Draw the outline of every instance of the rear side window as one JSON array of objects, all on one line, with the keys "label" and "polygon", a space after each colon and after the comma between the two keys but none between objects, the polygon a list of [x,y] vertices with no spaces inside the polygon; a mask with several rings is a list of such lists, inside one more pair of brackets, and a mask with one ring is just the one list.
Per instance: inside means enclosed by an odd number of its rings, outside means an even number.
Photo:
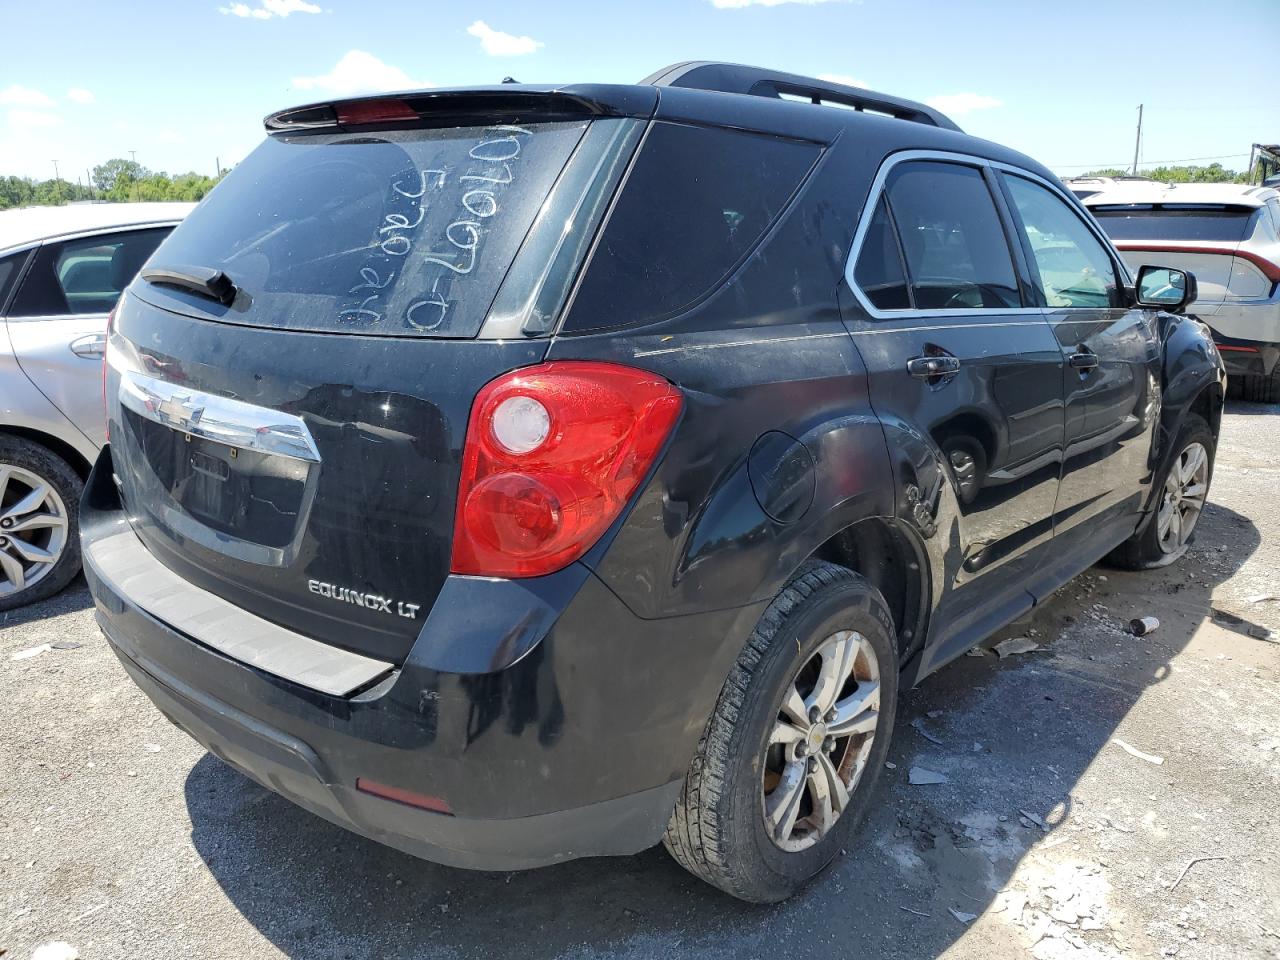
[{"label": "rear side window", "polygon": [[904,253],[915,308],[927,310],[942,309],[1007,308],[1021,305],[1011,252],[992,197],[982,173],[974,167],[947,162],[909,161],[894,167],[886,182],[888,202]]},{"label": "rear side window", "polygon": [[1117,241],[1203,241],[1233,243],[1243,242],[1250,234],[1252,217],[1257,213],[1257,208],[1222,205],[1153,204],[1095,205],[1089,209],[1110,237]]},{"label": "rear side window", "polygon": [[108,313],[114,306],[121,293],[168,233],[169,227],[110,234],[46,244],[40,248],[15,297],[9,313],[11,317],[58,316]]},{"label": "rear side window", "polygon": [[[235,323],[296,330],[403,336],[472,337],[477,333],[502,280],[537,213],[586,129],[587,121],[270,137],[233,171],[187,219],[157,254],[156,265],[191,265],[222,269],[246,296],[247,308],[236,304]],[[172,297],[198,315],[222,316],[216,305],[172,291],[150,288],[146,295]]]},{"label": "rear side window", "polygon": [[562,330],[584,330],[661,319],[676,314],[721,284],[757,243],[791,198],[822,150],[819,145],[742,132],[658,122],[653,125],[605,227]]},{"label": "rear side window", "polygon": [[1022,177],[1005,175],[1004,179],[1012,196],[1021,226],[1032,252],[1045,302],[1050,307],[1081,308],[1104,308],[1121,305],[1121,300],[1114,265],[1104,245],[1065,201],[1047,189]]}]

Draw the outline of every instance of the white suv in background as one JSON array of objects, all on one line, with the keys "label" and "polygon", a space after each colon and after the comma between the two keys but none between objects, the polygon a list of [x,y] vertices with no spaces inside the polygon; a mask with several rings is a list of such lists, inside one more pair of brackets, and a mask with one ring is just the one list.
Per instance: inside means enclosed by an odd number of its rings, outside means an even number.
[{"label": "white suv in background", "polygon": [[1158,263],[1194,273],[1198,283],[1198,298],[1190,309],[1211,327],[1231,380],[1232,392],[1254,401],[1280,403],[1280,191],[1271,187],[1224,184],[1169,184],[1128,182],[1115,184],[1082,199],[1135,272],[1144,263]]},{"label": "white suv in background", "polygon": [[77,513],[83,482],[105,438],[101,364],[106,340],[107,317],[122,291],[166,235],[195,205],[191,203],[122,203],[36,207],[0,212],[0,612],[53,595],[81,569]]}]

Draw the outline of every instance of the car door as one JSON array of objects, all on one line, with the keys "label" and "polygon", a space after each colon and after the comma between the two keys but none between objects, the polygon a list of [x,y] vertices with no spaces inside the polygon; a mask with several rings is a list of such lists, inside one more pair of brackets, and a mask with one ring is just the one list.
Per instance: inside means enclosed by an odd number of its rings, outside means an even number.
[{"label": "car door", "polygon": [[41,244],[12,296],[5,320],[14,354],[25,375],[76,427],[98,446],[105,442],[105,421],[102,406],[101,367],[108,315],[123,289],[171,229],[166,227],[109,232]]},{"label": "car door", "polygon": [[993,177],[982,160],[911,152],[880,173],[858,235],[847,281],[855,300],[846,312],[847,324],[869,372],[871,405],[884,426],[894,466],[898,517],[915,527],[932,556],[935,611],[922,671],[1032,606],[1024,582],[1040,563],[1052,533],[1063,437],[1062,352],[1040,309],[1031,300],[1011,222],[997,201]]},{"label": "car door", "polygon": [[1045,314],[1063,354],[1066,419],[1063,470],[1055,513],[1055,564],[1043,572],[1046,582],[1032,590],[1046,592],[1092,563],[1131,532],[1138,521],[1151,468],[1150,457],[1161,404],[1161,353],[1155,312],[1132,306],[1125,290],[1127,276],[1096,228],[1055,188],[1030,174],[1002,171],[1001,177]]}]

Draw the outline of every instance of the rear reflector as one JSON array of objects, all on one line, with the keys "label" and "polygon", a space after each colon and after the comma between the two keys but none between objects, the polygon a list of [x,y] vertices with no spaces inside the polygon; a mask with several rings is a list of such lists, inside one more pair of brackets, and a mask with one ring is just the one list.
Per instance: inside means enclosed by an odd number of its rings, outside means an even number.
[{"label": "rear reflector", "polygon": [[589,361],[555,361],[511,372],[484,386],[475,400],[467,430],[457,504],[451,571],[458,574],[516,578],[542,576],[563,568],[586,553],[614,521],[650,470],[682,409],[683,396],[674,385],[652,373],[617,364]]},{"label": "rear reflector", "polygon": [[419,120],[419,113],[402,101],[394,99],[376,99],[339,103],[335,105],[338,123],[344,125],[356,125]]},{"label": "rear reflector", "polygon": [[411,791],[358,777],[356,781],[356,789],[361,792],[421,809],[452,816],[453,812],[447,802],[440,798]]},{"label": "rear reflector", "polygon": [[1260,352],[1258,348],[1247,346],[1238,346],[1218,344],[1217,347],[1220,352],[1233,352],[1256,353]]}]

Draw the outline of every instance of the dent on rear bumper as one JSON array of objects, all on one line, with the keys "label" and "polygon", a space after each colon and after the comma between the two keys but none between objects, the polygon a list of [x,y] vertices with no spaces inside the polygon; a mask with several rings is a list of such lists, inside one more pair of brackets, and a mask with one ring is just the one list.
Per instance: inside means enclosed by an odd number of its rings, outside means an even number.
[{"label": "dent on rear bumper", "polygon": [[[526,650],[503,650],[504,668],[471,673],[443,671],[451,650],[456,667],[465,663],[468,653],[425,630],[404,663],[374,687],[349,698],[328,696],[258,670],[184,637],[130,602],[86,553],[86,572],[104,631],[129,673],[161,709],[209,749],[297,804],[357,832],[429,859],[464,866],[509,869],[580,856],[634,852],[658,842],[703,727],[742,638],[736,634],[759,613],[743,609],[653,621],[640,620],[600,581],[584,570],[575,589],[535,597],[546,627]],[[470,629],[498,630],[512,595],[497,592],[486,599],[482,582],[466,585],[468,604],[440,622],[464,639]],[[124,515],[111,511],[110,467],[91,478],[81,519],[85,541],[120,529]],[[456,816],[430,813],[354,791],[357,776],[446,800]],[[528,631],[509,628],[502,636],[528,637]]]}]

